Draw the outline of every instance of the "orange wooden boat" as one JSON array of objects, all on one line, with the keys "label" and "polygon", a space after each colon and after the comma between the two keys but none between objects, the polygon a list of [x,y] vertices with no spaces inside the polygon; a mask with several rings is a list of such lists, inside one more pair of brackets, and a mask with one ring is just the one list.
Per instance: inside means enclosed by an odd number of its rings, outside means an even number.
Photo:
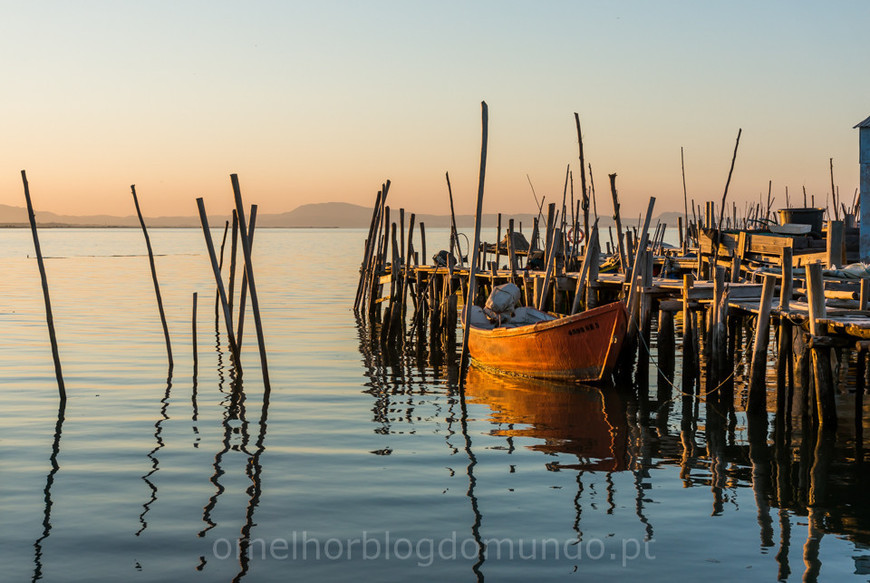
[{"label": "orange wooden boat", "polygon": [[595,382],[609,379],[622,347],[627,327],[627,310],[622,302],[614,302],[567,317],[555,318],[532,308],[517,308],[516,313],[523,311],[521,321],[538,320],[534,324],[496,326],[488,322],[480,307],[472,307],[471,322],[467,331],[469,355],[474,363],[484,368],[537,378],[568,379],[584,382]]}]

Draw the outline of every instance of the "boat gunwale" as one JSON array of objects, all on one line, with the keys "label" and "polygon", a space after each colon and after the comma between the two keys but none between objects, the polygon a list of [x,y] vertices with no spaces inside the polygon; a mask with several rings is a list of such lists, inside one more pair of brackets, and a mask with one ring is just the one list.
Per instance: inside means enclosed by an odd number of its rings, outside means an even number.
[{"label": "boat gunwale", "polygon": [[563,317],[531,324],[512,327],[504,327],[486,328],[470,325],[470,330],[488,337],[514,337],[543,332],[571,325],[577,322],[594,317],[604,317],[611,312],[619,312],[621,303],[624,309],[624,305],[620,300],[579,313]]}]

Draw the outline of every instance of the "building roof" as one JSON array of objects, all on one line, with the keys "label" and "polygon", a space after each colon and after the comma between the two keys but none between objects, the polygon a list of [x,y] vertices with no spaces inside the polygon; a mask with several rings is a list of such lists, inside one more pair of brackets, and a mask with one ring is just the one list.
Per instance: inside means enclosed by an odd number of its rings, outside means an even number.
[{"label": "building roof", "polygon": [[859,123],[855,126],[854,125],[853,129],[862,128],[870,128],[870,117],[868,117],[868,118]]}]

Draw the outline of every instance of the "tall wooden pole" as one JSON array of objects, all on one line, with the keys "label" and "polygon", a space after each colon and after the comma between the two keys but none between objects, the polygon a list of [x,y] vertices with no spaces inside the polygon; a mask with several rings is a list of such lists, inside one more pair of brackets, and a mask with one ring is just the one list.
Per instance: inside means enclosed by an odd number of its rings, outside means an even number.
[{"label": "tall wooden pole", "polygon": [[480,239],[480,234],[485,177],[488,131],[488,108],[486,102],[482,100],[481,104],[482,124],[482,135],[479,176],[479,181],[473,246],[469,253],[471,261],[470,268],[467,299],[463,317],[463,342],[460,360],[460,388],[464,389],[464,377],[463,373],[467,364],[468,356],[468,344],[470,316],[476,290],[476,275],[478,268],[478,250]]},{"label": "tall wooden pole", "polygon": [[623,236],[620,213],[620,206],[616,186],[616,179],[617,175],[614,173],[609,175],[614,212],[613,216],[617,229],[618,247],[620,259],[620,270],[626,275],[628,275],[628,266],[625,245],[624,246]]},{"label": "tall wooden pole", "polygon": [[246,224],[242,199],[237,174],[231,174],[231,178],[239,224],[239,231],[245,262],[245,271],[247,278],[259,347],[262,372],[266,391],[270,390],[270,386],[265,345],[254,276],[251,254],[251,247]]},{"label": "tall wooden pole", "polygon": [[192,328],[192,343],[193,365],[193,376],[195,381],[198,370],[198,360],[197,337],[197,305],[198,293],[193,291],[192,300],[192,320],[191,324]]},{"label": "tall wooden pole", "polygon": [[169,332],[167,324],[162,300],[157,276],[154,258],[151,243],[140,207],[135,189],[135,185],[131,185],[132,195],[137,214],[144,236],[148,253],[150,268],[154,287],[166,345],[169,368],[171,371],[173,367],[173,359]]},{"label": "tall wooden pole", "polygon": [[223,310],[227,333],[228,341],[234,360],[235,365],[241,375],[242,370],[239,351],[231,323],[232,319],[229,313],[227,298],[211,234],[203,198],[196,199],[203,231],[209,256],[216,281],[220,302]]},{"label": "tall wooden pole", "polygon": [[582,205],[584,213],[584,237],[588,245],[589,239],[589,198],[587,192],[585,168],[585,162],[583,144],[579,115],[575,112],[574,114],[579,146],[579,157],[581,173],[581,183]]},{"label": "tall wooden pole", "polygon": [[[459,256],[457,261],[459,266],[463,266],[463,261],[461,249],[459,244],[458,233],[456,223],[452,190],[449,177],[449,172],[445,173],[447,184],[449,197],[451,216],[451,239],[455,244],[457,252]],[[449,257],[448,259],[448,265],[449,263]]]},{"label": "tall wooden pole", "polygon": [[228,293],[228,303],[229,311],[232,317],[234,310],[234,298],[235,278],[237,257],[238,241],[238,218],[234,209],[232,215],[232,230],[231,253]]},{"label": "tall wooden pole", "polygon": [[685,175],[684,152],[683,147],[681,147],[681,166],[682,182],[684,198],[684,217],[686,230],[685,237],[681,237],[683,241],[682,248],[682,252],[684,256],[687,255],[688,249],[688,231],[689,227],[688,216],[688,202]]},{"label": "tall wooden pole", "polygon": [[49,335],[58,386],[60,400],[62,408],[66,401],[66,395],[54,326],[47,279],[42,255],[38,237],[34,211],[32,206],[28,183],[25,170],[21,170],[23,184],[28,214],[37,261],[41,279]]},{"label": "tall wooden pole", "polygon": [[[237,332],[236,336],[238,345],[241,350],[242,343],[243,339],[245,312],[247,297],[247,290],[248,286],[246,273],[243,270],[242,277],[242,281],[240,293],[239,312]],[[258,207],[254,203],[251,207],[248,236],[250,246],[253,246],[256,222]]]}]

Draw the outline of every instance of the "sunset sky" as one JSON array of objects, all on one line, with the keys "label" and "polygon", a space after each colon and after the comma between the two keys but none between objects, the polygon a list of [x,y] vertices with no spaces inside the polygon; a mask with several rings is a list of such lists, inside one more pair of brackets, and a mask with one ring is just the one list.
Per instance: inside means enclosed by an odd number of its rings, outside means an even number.
[{"label": "sunset sky", "polygon": [[450,172],[458,213],[473,213],[480,152],[480,101],[489,104],[489,145],[485,211],[530,212],[535,208],[527,174],[540,197],[561,198],[566,166],[571,163],[580,192],[574,112],[580,113],[587,159],[592,164],[599,208],[610,213],[608,174],[614,172],[625,211],[636,216],[654,194],[658,211],[683,210],[679,149],[684,146],[689,196],[697,201],[721,199],[738,129],[743,131],[729,196],[740,208],[766,194],[771,179],[777,207],[784,203],[786,186],[794,203],[804,185],[820,204],[830,190],[830,157],[841,198],[849,204],[858,185],[858,131],[851,128],[870,114],[870,1],[497,2],[331,1],[14,2],[0,1],[2,112],[0,116],[0,204],[25,205],[19,171],[26,168],[36,209],[68,214],[132,214],[129,185],[135,183],[145,215],[196,215],[195,197],[204,196],[210,212],[226,212],[232,201],[229,174],[238,172],[245,198],[267,213],[287,212],[304,203],[339,201],[370,206],[383,180],[392,179],[391,204],[419,213],[449,213],[444,172]]}]

